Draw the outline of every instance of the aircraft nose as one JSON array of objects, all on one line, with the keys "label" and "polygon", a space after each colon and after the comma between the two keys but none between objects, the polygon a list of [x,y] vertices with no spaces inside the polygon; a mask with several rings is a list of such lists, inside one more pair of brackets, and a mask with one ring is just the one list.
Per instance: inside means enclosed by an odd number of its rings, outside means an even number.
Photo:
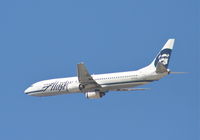
[{"label": "aircraft nose", "polygon": [[26,94],[30,93],[30,88],[31,87],[27,88],[24,92]]}]

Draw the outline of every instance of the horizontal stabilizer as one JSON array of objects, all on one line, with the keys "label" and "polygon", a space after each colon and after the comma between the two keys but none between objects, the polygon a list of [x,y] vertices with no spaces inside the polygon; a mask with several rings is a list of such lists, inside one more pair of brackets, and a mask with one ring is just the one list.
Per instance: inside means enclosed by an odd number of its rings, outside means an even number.
[{"label": "horizontal stabilizer", "polygon": [[170,74],[187,74],[189,72],[170,72]]}]

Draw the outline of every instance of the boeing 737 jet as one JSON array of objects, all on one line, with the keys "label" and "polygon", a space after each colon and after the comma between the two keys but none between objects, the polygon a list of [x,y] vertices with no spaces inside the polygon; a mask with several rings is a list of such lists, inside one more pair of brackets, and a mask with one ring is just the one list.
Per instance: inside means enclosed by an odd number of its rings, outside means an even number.
[{"label": "boeing 737 jet", "polygon": [[36,96],[50,96],[63,94],[78,93],[84,93],[85,97],[89,99],[100,98],[104,96],[107,92],[112,91],[130,91],[145,90],[145,88],[134,88],[151,82],[160,80],[163,77],[171,73],[168,67],[170,58],[174,43],[175,39],[169,39],[161,50],[152,62],[151,64],[141,69],[135,71],[131,71],[114,73],[91,75],[90,74],[83,63],[77,64],[77,76],[75,77],[63,78],[46,80],[35,83],[26,89],[25,92],[27,95]]}]

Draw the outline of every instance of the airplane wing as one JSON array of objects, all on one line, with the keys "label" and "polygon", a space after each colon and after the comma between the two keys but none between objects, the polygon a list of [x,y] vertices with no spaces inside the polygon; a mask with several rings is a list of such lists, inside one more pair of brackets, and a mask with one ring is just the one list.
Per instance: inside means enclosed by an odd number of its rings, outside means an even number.
[{"label": "airplane wing", "polygon": [[150,89],[148,88],[121,88],[119,89],[114,89],[109,91],[142,91]]},{"label": "airplane wing", "polygon": [[84,86],[84,88],[90,89],[93,88],[97,88],[101,87],[92,77],[89,73],[84,64],[82,63],[78,64],[77,65],[77,69],[78,79],[80,83],[80,84]]}]

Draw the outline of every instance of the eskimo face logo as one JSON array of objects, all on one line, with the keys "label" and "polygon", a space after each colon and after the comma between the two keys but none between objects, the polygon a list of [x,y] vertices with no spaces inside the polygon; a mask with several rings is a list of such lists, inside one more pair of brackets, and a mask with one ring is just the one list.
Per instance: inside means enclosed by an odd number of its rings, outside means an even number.
[{"label": "eskimo face logo", "polygon": [[168,62],[169,54],[162,54],[161,56],[161,53],[158,57],[159,61],[160,62],[164,65],[168,64]]},{"label": "eskimo face logo", "polygon": [[170,58],[171,50],[172,49],[164,49],[164,51],[163,49],[157,57],[155,63],[155,67],[159,61],[161,63],[167,68],[168,67],[168,63]]}]

